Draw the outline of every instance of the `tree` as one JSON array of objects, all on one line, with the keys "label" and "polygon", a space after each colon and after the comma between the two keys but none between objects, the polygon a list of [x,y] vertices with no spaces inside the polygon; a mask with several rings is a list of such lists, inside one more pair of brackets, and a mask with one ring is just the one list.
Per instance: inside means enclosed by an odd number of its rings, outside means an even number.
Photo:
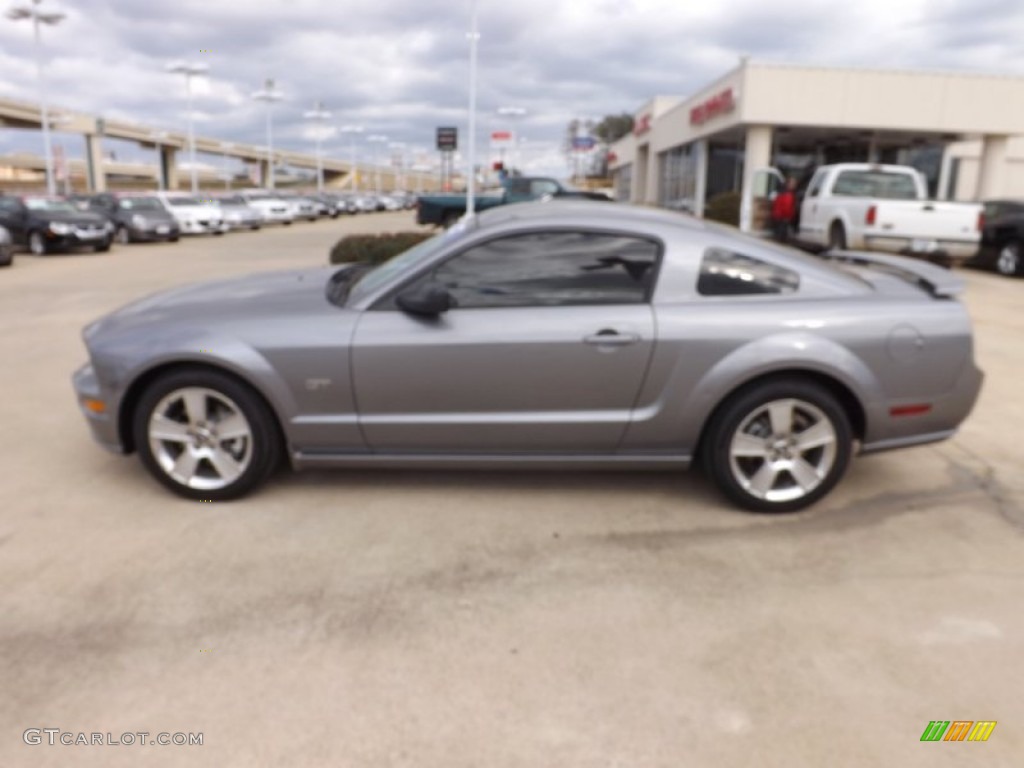
[{"label": "tree", "polygon": [[610,145],[632,132],[634,127],[634,119],[631,114],[624,112],[617,115],[606,115],[594,128],[594,134],[603,144]]}]

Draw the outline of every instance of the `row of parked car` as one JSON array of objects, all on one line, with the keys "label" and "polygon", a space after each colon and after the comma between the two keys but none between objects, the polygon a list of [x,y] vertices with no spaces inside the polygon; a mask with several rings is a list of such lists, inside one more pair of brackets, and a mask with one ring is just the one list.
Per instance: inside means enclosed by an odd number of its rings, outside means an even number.
[{"label": "row of parked car", "polygon": [[354,193],[329,193],[306,195],[252,189],[214,196],[167,192],[141,193],[104,193],[61,197],[0,195],[0,267],[12,263],[14,250],[20,246],[37,255],[80,248],[105,251],[115,242],[177,241],[181,235],[223,234],[233,230],[245,229],[256,230],[267,224],[289,225],[298,220],[316,221],[321,218],[376,211],[401,210],[414,207],[416,199],[412,194],[399,192],[382,195]]}]

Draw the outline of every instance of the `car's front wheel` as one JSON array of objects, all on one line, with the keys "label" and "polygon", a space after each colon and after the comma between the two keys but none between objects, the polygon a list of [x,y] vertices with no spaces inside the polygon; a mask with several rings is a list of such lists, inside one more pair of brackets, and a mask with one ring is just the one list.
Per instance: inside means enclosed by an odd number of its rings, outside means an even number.
[{"label": "car's front wheel", "polygon": [[847,414],[834,396],[826,389],[812,382],[797,378],[781,378],[758,383],[737,393],[718,410],[709,425],[703,458],[707,469],[721,492],[741,507],[759,512],[790,512],[809,506],[827,494],[841,478],[847,467],[852,453],[853,434]]},{"label": "car's front wheel", "polygon": [[130,244],[132,240],[131,234],[126,226],[122,225],[116,229],[115,239],[118,243],[123,245]]},{"label": "car's front wheel", "polygon": [[145,391],[134,414],[133,435],[142,462],[154,477],[177,494],[195,500],[229,500],[239,498],[263,483],[278,466],[282,448],[273,416],[265,404],[249,387],[219,372],[199,369],[186,369],[171,373],[159,379]]},{"label": "car's front wheel", "polygon": [[1021,253],[1021,243],[1014,241],[1004,245],[999,254],[996,261],[996,268],[999,273],[1006,276],[1012,276],[1024,274],[1024,260]]}]

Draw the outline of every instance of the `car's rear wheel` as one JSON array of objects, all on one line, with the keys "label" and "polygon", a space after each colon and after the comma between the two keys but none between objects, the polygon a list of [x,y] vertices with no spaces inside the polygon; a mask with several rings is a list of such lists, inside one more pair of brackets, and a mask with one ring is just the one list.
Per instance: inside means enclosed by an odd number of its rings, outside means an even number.
[{"label": "car's rear wheel", "polygon": [[797,378],[780,378],[759,383],[740,391],[718,409],[709,426],[703,457],[708,471],[723,494],[743,508],[761,512],[790,512],[809,506],[827,494],[843,475],[851,458],[853,438],[848,416],[834,396],[827,390],[812,382]]},{"label": "car's rear wheel", "polygon": [[847,242],[845,229],[842,223],[838,222],[833,222],[829,230],[828,246],[830,250],[845,250],[847,247]]},{"label": "car's rear wheel", "polygon": [[40,256],[49,253],[49,248],[41,232],[34,231],[29,234],[28,241],[29,250],[34,255]]},{"label": "car's rear wheel", "polygon": [[159,379],[145,391],[134,414],[133,435],[142,462],[154,477],[171,490],[184,497],[199,500],[231,500],[243,496],[264,482],[279,464],[282,448],[274,418],[265,404],[250,388],[228,376],[215,371],[193,369],[177,371]]},{"label": "car's rear wheel", "polygon": [[996,260],[996,270],[1001,274],[1007,276],[1012,276],[1024,274],[1024,260],[1021,253],[1021,242],[1013,241],[1005,244],[1001,250]]},{"label": "car's rear wheel", "polygon": [[8,267],[13,264],[14,254],[14,250],[12,246],[7,244],[0,244],[0,267]]}]

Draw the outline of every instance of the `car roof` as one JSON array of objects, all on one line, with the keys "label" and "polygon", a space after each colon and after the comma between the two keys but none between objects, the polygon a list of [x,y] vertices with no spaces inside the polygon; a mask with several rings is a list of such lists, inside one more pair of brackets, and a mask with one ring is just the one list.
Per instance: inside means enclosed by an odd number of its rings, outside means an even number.
[{"label": "car roof", "polygon": [[709,229],[708,225],[702,220],[677,212],[622,203],[591,200],[550,200],[510,204],[488,209],[477,216],[479,228],[483,229],[517,220],[528,220],[549,223],[554,219],[565,219],[577,222],[581,219],[592,219],[591,223],[637,227],[649,225],[681,227],[699,231]]}]

